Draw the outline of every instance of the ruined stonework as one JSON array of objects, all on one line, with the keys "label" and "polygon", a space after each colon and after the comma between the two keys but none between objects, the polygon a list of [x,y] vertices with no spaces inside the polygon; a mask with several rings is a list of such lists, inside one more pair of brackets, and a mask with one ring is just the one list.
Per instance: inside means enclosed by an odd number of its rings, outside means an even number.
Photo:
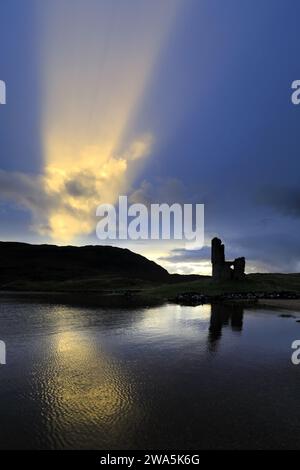
[{"label": "ruined stonework", "polygon": [[225,249],[224,245],[219,238],[212,239],[211,250],[212,274],[213,279],[218,281],[223,280],[242,280],[245,276],[245,258],[243,257],[237,258],[233,261],[225,261]]}]

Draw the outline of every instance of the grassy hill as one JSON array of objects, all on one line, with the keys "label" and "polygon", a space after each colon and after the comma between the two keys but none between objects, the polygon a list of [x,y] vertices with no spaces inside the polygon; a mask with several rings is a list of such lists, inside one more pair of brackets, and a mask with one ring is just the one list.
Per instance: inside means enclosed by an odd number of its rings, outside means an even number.
[{"label": "grassy hill", "polygon": [[300,294],[300,274],[250,274],[242,281],[213,282],[211,276],[190,276],[170,275],[164,268],[142,256],[134,253],[129,250],[109,246],[63,247],[52,245],[31,245],[22,243],[0,242],[0,290],[4,291],[96,293],[105,295],[131,293],[137,296],[155,299],[164,299],[172,297],[184,292],[195,292],[210,296],[231,293],[266,293],[288,291]]},{"label": "grassy hill", "polygon": [[75,282],[106,276],[110,277],[115,276],[128,279],[136,278],[147,281],[159,281],[168,280],[169,274],[164,268],[142,256],[125,249],[108,246],[86,246],[82,247],[47,245],[32,245],[24,243],[0,242],[0,288],[16,285],[18,283],[59,283],[71,280]]},{"label": "grassy hill", "polygon": [[287,291],[292,292],[296,294],[300,294],[300,274],[251,274],[241,281],[214,282],[210,276],[203,276],[196,280],[189,282],[183,282],[176,284],[166,284],[148,289],[148,292],[159,297],[172,297],[181,292],[195,292],[210,296],[231,293],[246,293],[250,292],[257,293],[269,293]]}]

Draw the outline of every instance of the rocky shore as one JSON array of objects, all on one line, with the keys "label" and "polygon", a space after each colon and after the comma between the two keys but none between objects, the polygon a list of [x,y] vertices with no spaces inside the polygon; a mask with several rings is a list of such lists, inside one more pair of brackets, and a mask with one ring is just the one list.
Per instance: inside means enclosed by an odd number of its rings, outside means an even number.
[{"label": "rocky shore", "polygon": [[258,303],[261,305],[265,305],[276,306],[284,308],[292,308],[289,306],[294,306],[294,308],[300,308],[300,295],[293,292],[285,291],[279,292],[249,292],[225,293],[218,295],[207,295],[197,292],[186,292],[180,293],[174,297],[167,299],[171,302],[181,305],[189,305],[193,306],[216,302],[235,301],[242,301]]}]

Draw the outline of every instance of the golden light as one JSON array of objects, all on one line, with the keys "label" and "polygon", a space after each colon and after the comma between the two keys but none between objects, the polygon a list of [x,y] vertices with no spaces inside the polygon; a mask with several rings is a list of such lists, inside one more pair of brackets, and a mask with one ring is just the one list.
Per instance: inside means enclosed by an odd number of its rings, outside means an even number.
[{"label": "golden light", "polygon": [[[42,92],[43,100],[42,138],[44,151],[44,187],[48,196],[56,201],[46,214],[50,235],[58,242],[70,241],[74,236],[91,233],[95,227],[95,208],[102,203],[114,203],[120,194],[126,193],[135,175],[136,161],[150,154],[153,137],[147,128],[142,135],[135,135],[132,128],[134,119],[163,44],[167,36],[181,0],[166,0],[110,2],[98,0],[60,0],[41,4],[42,30],[41,57],[44,72]],[[128,132],[135,137],[128,140]]]}]

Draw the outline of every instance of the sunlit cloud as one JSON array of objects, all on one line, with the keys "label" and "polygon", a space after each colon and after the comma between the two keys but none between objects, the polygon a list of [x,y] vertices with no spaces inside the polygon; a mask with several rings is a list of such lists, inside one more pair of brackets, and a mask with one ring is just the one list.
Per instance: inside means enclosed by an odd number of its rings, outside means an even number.
[{"label": "sunlit cloud", "polygon": [[[99,168],[98,173],[87,158],[86,164],[80,168],[76,166],[67,168],[60,164],[56,166],[46,166],[43,174],[36,175],[0,170],[0,197],[30,211],[32,216],[32,230],[57,242],[67,242],[77,235],[86,235],[95,229],[95,209],[100,201],[114,202],[120,191],[125,193],[128,188],[127,174],[131,159],[131,150],[129,149],[125,156],[98,158]],[[89,147],[87,151],[89,156],[98,155],[96,147]],[[139,158],[136,150],[134,148],[133,159]],[[145,156],[147,151],[145,146],[143,150]]]},{"label": "sunlit cloud", "polygon": [[[46,226],[53,239],[59,242],[72,240],[76,235],[88,234],[95,229],[95,209],[99,203],[114,203],[120,194],[125,194],[134,178],[138,161],[149,155],[155,138],[147,128],[143,135],[134,135],[133,122],[161,49],[173,23],[180,1],[174,0],[143,2],[135,0],[119,2],[93,0],[55,1],[41,5],[40,14],[42,28],[41,57],[44,74],[42,90],[43,100],[42,138],[44,151],[44,189],[50,200],[61,194],[61,205],[48,209]],[[130,140],[125,136],[132,135]]]},{"label": "sunlit cloud", "polygon": [[95,228],[95,209],[100,202],[114,203],[118,196],[128,190],[130,165],[133,160],[144,157],[149,153],[151,140],[148,135],[139,139],[138,144],[133,143],[124,155],[115,156],[103,153],[97,145],[89,146],[82,150],[73,166],[65,161],[49,164],[45,167],[44,190],[49,198],[58,200],[59,204],[48,212],[48,230],[51,237],[59,241],[68,241],[78,234],[88,234]]},{"label": "sunlit cloud", "polygon": [[114,204],[120,195],[129,192],[145,158],[151,155],[155,138],[150,128],[137,133],[135,127],[140,103],[143,101],[160,53],[166,43],[182,0],[154,0],[150,1],[126,0],[110,2],[99,0],[53,0],[35,3],[39,38],[39,61],[41,73],[41,111],[42,171],[37,175],[6,171],[0,173],[1,182],[0,196],[30,211],[32,215],[32,229],[37,233],[48,237],[57,243],[71,242],[94,232],[96,225],[96,209],[99,204],[106,203]]}]

